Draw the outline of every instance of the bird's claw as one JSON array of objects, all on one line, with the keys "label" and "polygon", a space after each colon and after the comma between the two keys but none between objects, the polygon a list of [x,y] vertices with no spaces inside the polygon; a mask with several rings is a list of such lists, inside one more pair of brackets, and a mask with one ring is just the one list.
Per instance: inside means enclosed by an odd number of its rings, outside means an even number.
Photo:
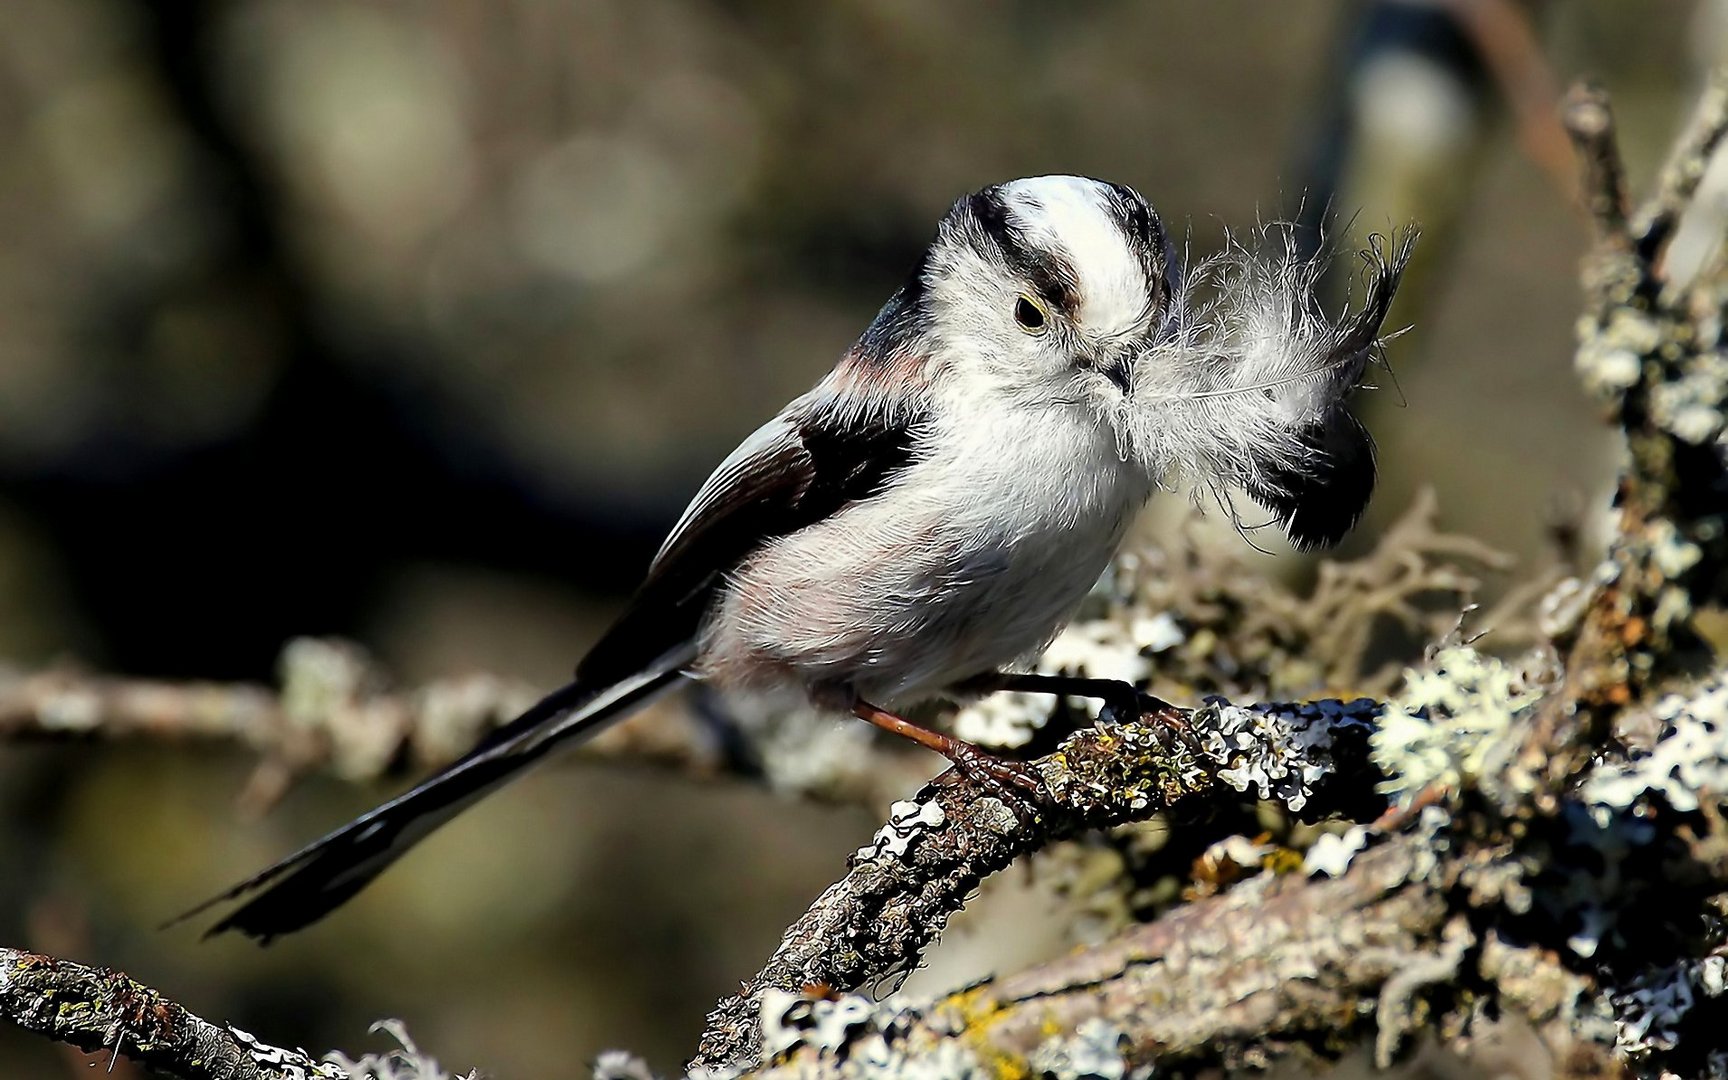
[{"label": "bird's claw", "polygon": [[1162,722],[1186,730],[1185,711],[1162,699],[1141,690],[1129,687],[1124,692],[1105,701],[1110,718],[1115,723],[1138,721],[1153,715]]},{"label": "bird's claw", "polygon": [[989,789],[999,797],[1029,804],[1035,809],[1053,802],[1053,797],[1040,772],[1031,764],[1001,757],[971,744],[957,741],[948,758],[959,771]]}]

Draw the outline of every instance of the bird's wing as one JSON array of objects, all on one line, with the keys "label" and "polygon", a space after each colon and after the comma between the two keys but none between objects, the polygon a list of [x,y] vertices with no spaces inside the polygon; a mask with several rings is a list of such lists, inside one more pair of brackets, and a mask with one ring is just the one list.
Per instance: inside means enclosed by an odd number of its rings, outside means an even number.
[{"label": "bird's wing", "polygon": [[831,380],[795,402],[744,440],[704,483],[666,539],[627,610],[582,661],[577,672],[580,681],[609,682],[664,654],[673,644],[693,638],[725,574],[770,540],[798,531],[884,489],[917,455],[925,410],[909,403],[893,409],[836,390]]}]

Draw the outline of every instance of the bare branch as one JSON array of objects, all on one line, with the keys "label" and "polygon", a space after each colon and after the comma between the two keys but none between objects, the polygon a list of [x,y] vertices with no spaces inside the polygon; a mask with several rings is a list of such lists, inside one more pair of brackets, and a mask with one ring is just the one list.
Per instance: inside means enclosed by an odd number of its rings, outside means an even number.
[{"label": "bare branch", "polygon": [[[0,666],[0,739],[137,739],[238,744],[261,758],[241,802],[251,813],[261,813],[281,798],[299,776],[322,770],[353,782],[372,782],[391,775],[422,772],[454,761],[490,731],[537,700],[540,691],[526,684],[482,674],[437,680],[413,689],[396,689],[380,667],[358,646],[344,641],[305,638],[290,642],[282,651],[280,688],[248,683],[170,682],[109,676],[65,668],[25,674]],[[576,752],[585,759],[645,765],[697,778],[743,777],[819,800],[880,807],[930,774],[922,756],[860,742],[848,743],[846,752],[820,756],[826,770],[814,769],[815,755],[805,755],[799,777],[777,776],[778,759],[762,752],[772,733],[737,731],[730,746],[718,728],[687,708],[657,707],[584,743]]]},{"label": "bare branch", "polygon": [[1544,52],[1534,21],[1532,8],[1518,0],[1440,0],[1437,5],[1445,8],[1469,37],[1499,89],[1516,124],[1519,142],[1525,153],[1550,176],[1557,190],[1570,200],[1577,195],[1579,181],[1558,111],[1559,85]]},{"label": "bare branch", "polygon": [[1631,246],[1627,225],[1628,203],[1623,165],[1615,135],[1614,120],[1606,91],[1593,85],[1577,84],[1568,93],[1562,112],[1563,123],[1580,155],[1582,167],[1581,194],[1602,243],[1622,248]]},{"label": "bare branch", "polygon": [[1639,209],[1630,229],[1640,258],[1651,264],[1659,262],[1666,245],[1692,201],[1711,161],[1728,132],[1728,69],[1719,68],[1712,71],[1709,81],[1681,135],[1677,140],[1656,181],[1656,189]]}]

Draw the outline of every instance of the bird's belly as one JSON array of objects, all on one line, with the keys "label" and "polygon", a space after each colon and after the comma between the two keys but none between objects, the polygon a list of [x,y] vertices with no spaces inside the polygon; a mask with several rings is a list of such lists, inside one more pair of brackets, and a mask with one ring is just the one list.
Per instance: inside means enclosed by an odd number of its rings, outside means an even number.
[{"label": "bird's belly", "polygon": [[768,545],[733,575],[706,627],[699,670],[721,684],[757,686],[794,683],[826,700],[854,695],[890,708],[939,694],[955,684],[1037,653],[1054,635],[1107,566],[1133,514],[1144,499],[1144,489],[1126,476],[1120,484],[1092,482],[1079,506],[1007,481],[978,487],[958,499],[953,488],[907,486],[853,506],[831,519]]}]

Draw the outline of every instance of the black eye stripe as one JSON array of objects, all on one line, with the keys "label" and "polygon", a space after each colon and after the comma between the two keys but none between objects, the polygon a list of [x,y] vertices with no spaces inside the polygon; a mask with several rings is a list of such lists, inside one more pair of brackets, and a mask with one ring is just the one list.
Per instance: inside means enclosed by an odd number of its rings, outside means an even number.
[{"label": "black eye stripe", "polygon": [[1040,249],[1026,242],[1023,231],[1013,222],[999,187],[990,187],[970,196],[967,205],[984,238],[991,243],[1009,270],[1023,279],[1037,296],[1055,309],[1072,318],[1079,307],[1079,285],[1077,272],[1066,258],[1059,254]]}]

